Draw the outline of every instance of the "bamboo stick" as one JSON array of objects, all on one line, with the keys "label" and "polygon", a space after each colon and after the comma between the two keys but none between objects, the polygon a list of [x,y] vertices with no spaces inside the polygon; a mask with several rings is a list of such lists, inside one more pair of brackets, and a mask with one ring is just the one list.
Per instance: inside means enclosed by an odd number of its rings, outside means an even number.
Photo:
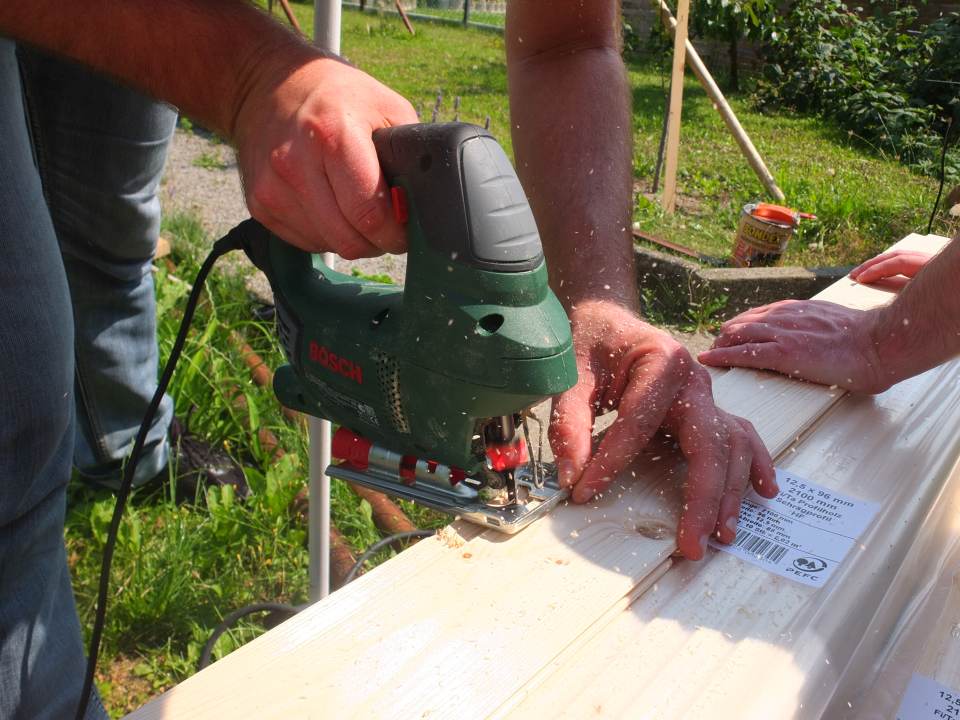
[{"label": "bamboo stick", "polygon": [[[713,102],[751,167],[766,189],[775,200],[784,201],[785,197],[769,170],[708,70],[693,45],[687,39],[685,43],[686,59],[690,67]],[[664,0],[656,0],[659,6],[660,13],[671,33],[676,33],[677,22]]]},{"label": "bamboo stick", "polygon": [[686,0],[679,0],[677,17],[674,29],[675,38],[667,128],[664,190],[661,199],[661,204],[666,213],[674,213],[676,205],[676,189],[682,108],[685,51],[687,43],[687,35],[690,1]]}]

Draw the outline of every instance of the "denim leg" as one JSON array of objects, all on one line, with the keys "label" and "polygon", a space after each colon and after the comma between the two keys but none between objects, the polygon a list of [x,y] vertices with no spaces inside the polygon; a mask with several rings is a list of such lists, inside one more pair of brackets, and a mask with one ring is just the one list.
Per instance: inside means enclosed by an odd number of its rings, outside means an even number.
[{"label": "denim leg", "polygon": [[[0,39],[0,378],[0,559],[0,718],[27,719],[72,717],[79,695],[86,663],[63,544],[66,484],[69,480],[75,433],[73,331],[69,292],[63,264],[31,151],[22,101],[19,75],[13,43]],[[97,699],[88,713],[89,718],[107,717]]]},{"label": "denim leg", "polygon": [[[75,329],[77,429],[74,464],[82,475],[106,485],[118,486],[121,470],[157,383],[157,356],[154,287],[150,269],[160,225],[160,204],[156,193],[177,114],[168,106],[73,63],[32,49],[18,48],[33,139],[44,190],[62,252],[73,302]],[[146,482],[166,466],[168,451],[166,434],[173,414],[173,402],[166,396],[154,420],[134,483]]]}]

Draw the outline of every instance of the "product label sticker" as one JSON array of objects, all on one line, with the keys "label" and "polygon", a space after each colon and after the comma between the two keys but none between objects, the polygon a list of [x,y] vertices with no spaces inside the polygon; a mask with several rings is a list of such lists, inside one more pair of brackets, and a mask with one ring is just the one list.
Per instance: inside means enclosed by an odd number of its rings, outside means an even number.
[{"label": "product label sticker", "polygon": [[860,535],[869,525],[879,508],[878,503],[859,500],[837,493],[778,468],[776,474],[780,492],[775,499],[765,499],[751,491],[742,501],[735,542],[725,546],[711,538],[712,546],[782,576],[810,586],[821,587],[845,557]]},{"label": "product label sticker", "polygon": [[957,720],[960,716],[960,693],[940,684],[936,680],[914,673],[903,697],[896,716],[897,720]]}]

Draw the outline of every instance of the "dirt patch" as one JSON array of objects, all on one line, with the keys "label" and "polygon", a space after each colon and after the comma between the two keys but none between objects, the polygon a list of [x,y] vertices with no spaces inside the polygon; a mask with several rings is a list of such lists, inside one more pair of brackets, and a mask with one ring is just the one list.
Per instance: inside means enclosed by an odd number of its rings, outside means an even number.
[{"label": "dirt patch", "polygon": [[103,694],[102,700],[114,715],[125,715],[140,707],[155,695],[160,693],[164,689],[155,689],[152,684],[142,673],[138,674],[136,670],[143,662],[140,658],[119,655],[111,664],[108,669],[97,673],[97,684]]},{"label": "dirt patch", "polygon": [[[696,196],[677,193],[675,202],[677,210],[683,214],[695,217],[707,215],[710,211],[705,205],[702,199]],[[641,192],[640,194],[654,205],[659,205],[660,201],[660,193]]]}]

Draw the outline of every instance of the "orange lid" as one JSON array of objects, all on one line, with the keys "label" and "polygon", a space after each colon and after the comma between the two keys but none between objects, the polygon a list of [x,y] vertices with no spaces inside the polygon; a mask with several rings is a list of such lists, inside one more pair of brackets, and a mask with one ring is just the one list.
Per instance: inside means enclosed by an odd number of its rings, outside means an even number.
[{"label": "orange lid", "polygon": [[755,217],[786,225],[795,226],[799,224],[799,215],[797,211],[787,207],[765,203],[758,203],[756,207],[751,214]]}]

